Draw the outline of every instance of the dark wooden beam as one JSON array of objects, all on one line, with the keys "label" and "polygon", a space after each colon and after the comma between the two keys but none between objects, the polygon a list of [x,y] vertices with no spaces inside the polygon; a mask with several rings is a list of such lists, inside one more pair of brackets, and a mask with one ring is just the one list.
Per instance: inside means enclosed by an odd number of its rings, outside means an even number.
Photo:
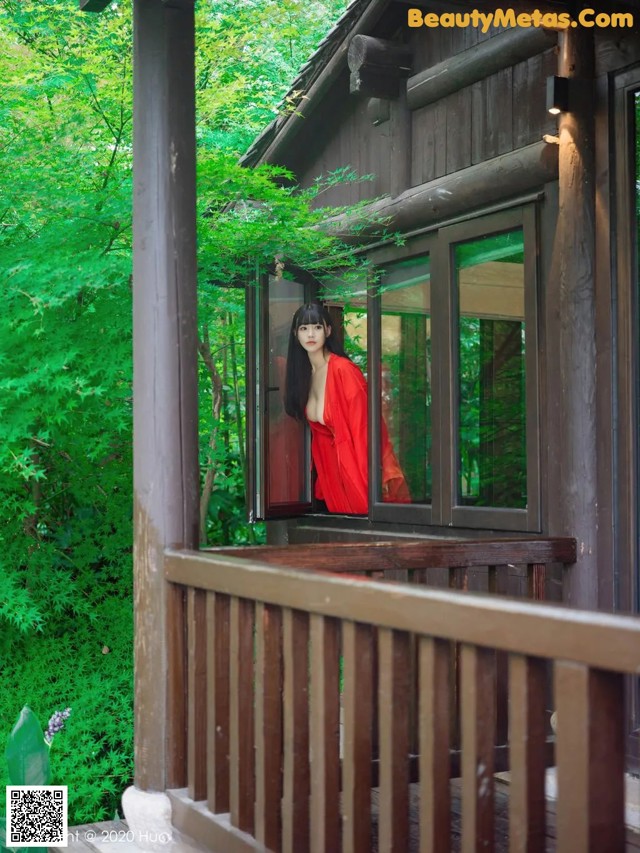
[{"label": "dark wooden beam", "polygon": [[596,198],[594,99],[594,39],[592,30],[580,27],[567,29],[560,37],[559,74],[570,79],[569,111],[562,114],[559,125],[559,207],[553,255],[546,286],[547,322],[549,347],[547,352],[549,405],[547,427],[552,455],[549,461],[550,532],[559,536],[569,531],[578,541],[578,563],[565,576],[564,600],[575,607],[598,607],[598,563],[599,493],[597,475],[596,407],[598,390],[596,385],[595,244]]},{"label": "dark wooden beam", "polygon": [[410,109],[417,109],[439,100],[454,92],[466,87],[499,71],[538,54],[554,46],[557,41],[557,33],[537,27],[529,28],[517,27],[499,34],[453,57],[414,75],[407,80],[407,102]]},{"label": "dark wooden beam", "polygon": [[104,10],[113,0],[79,0],[79,7],[81,11],[98,13]]},{"label": "dark wooden beam", "polygon": [[[546,182],[556,180],[558,173],[558,145],[541,142],[524,147],[424,184],[409,189],[396,197],[382,199],[366,206],[361,215],[375,217],[370,225],[365,225],[364,232],[370,233],[381,230],[380,220],[384,220],[389,230],[409,230],[423,227],[477,208],[481,199],[483,206],[514,197],[543,186]],[[349,220],[328,220],[328,225],[339,228],[341,232],[347,234],[356,221]]]},{"label": "dark wooden beam", "polygon": [[182,593],[163,581],[163,550],[170,545],[197,548],[199,492],[197,398],[195,138],[194,3],[176,9],[156,0],[134,0],[134,390],[134,590],[135,612],[135,785],[142,790],[161,790],[186,784],[184,775],[186,744],[185,604]]},{"label": "dark wooden beam", "polygon": [[348,51],[348,64],[351,72],[350,81],[350,93],[379,98],[395,98],[400,94],[400,80],[411,72],[411,50],[405,45],[365,35],[357,34],[350,41]]}]

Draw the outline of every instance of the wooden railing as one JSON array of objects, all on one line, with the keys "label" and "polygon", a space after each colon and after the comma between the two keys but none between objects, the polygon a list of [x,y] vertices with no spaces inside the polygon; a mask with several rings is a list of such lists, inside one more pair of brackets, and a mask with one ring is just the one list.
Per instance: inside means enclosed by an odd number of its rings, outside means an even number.
[{"label": "wooden railing", "polygon": [[[187,655],[173,655],[170,684],[188,684],[185,741],[173,745],[186,759],[172,796],[175,825],[217,850],[372,851],[375,827],[377,850],[409,850],[409,818],[417,822],[420,851],[448,851],[451,831],[450,770],[452,670],[451,648],[460,643],[462,846],[464,850],[494,849],[494,782],[496,730],[496,651],[508,655],[509,681],[510,850],[544,850],[546,737],[545,682],[551,664],[557,722],[557,850],[624,850],[624,673],[640,673],[640,620],[486,595],[470,595],[412,585],[284,569],[234,557],[171,551],[166,556],[166,576],[175,595],[186,593],[185,625],[173,625],[178,637],[186,626]],[[419,794],[410,808],[411,643],[416,643],[419,698],[417,721]],[[373,691],[377,680],[377,780],[373,779],[374,754]],[[371,818],[372,782],[379,784],[378,817]]]},{"label": "wooden railing", "polygon": [[[562,600],[562,569],[576,561],[576,544],[573,538],[548,538],[456,540],[442,539],[356,543],[329,543],[283,546],[267,546],[209,549],[207,553],[257,560],[273,565],[307,571],[360,575],[379,580],[408,582],[438,588],[482,591],[537,600]],[[508,768],[508,669],[506,655],[498,653],[496,657],[496,677],[495,700],[496,732],[494,763],[497,772]],[[450,759],[452,776],[459,776],[460,742],[461,735],[459,670],[461,649],[458,644],[452,644],[450,664]],[[409,709],[410,753],[416,758],[418,753],[418,694],[419,688],[416,645],[413,637],[410,643],[411,660]],[[374,671],[372,718],[373,724],[373,782],[377,783],[378,719],[377,645],[374,641],[372,650]],[[551,683],[549,677],[545,688],[547,719],[551,716]],[[417,780],[417,761],[410,762],[410,779]],[[547,762],[552,762],[552,751],[547,749]],[[560,570],[553,573],[552,566]]]},{"label": "wooden railing", "polygon": [[[554,564],[569,565],[576,562],[576,539],[557,537],[528,539],[432,540],[397,541],[242,547],[208,549],[206,553],[232,556],[295,569],[366,575],[376,579],[414,582],[430,586],[482,590],[490,592],[515,595],[538,600],[547,600],[548,567]],[[560,592],[551,598],[561,600]]]}]

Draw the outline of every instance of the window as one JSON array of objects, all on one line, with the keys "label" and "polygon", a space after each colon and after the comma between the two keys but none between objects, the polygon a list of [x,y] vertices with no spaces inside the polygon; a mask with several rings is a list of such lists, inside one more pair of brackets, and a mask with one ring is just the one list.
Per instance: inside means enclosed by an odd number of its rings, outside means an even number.
[{"label": "window", "polygon": [[[367,376],[369,391],[369,522],[533,532],[540,529],[539,485],[536,210],[530,205],[452,225],[406,242],[370,250],[370,282],[353,282],[349,290],[340,280],[324,285],[324,298],[330,309],[334,334],[342,335],[346,351]],[[254,333],[256,358],[255,517],[294,516],[313,509],[309,437],[306,428],[287,417],[282,408],[285,363],[291,319],[297,307],[314,296],[318,286],[298,274],[295,282],[266,277],[258,289],[248,335]],[[383,456],[388,464],[389,439],[409,490],[383,491]]]},{"label": "window", "polygon": [[525,509],[527,504],[524,287],[524,244],[522,228],[497,235],[485,236],[455,245],[457,385],[457,504],[464,506],[488,506]]},{"label": "window", "polygon": [[[381,363],[380,376],[371,375],[375,401],[374,420],[381,419],[380,434],[386,424],[410,489],[411,507],[385,504],[377,481],[372,516],[376,520],[501,530],[538,530],[540,525],[539,490],[535,209],[523,208],[450,226],[398,248],[386,248],[371,256],[379,274],[370,303],[370,326],[378,330],[378,345],[370,348],[370,358]],[[373,471],[380,471],[381,434],[377,435]]]},{"label": "window", "polygon": [[431,502],[432,478],[431,455],[431,378],[430,257],[426,256],[393,264],[383,270],[379,285],[381,320],[380,326],[381,342],[380,399],[381,415],[407,482],[412,502],[426,504]]}]

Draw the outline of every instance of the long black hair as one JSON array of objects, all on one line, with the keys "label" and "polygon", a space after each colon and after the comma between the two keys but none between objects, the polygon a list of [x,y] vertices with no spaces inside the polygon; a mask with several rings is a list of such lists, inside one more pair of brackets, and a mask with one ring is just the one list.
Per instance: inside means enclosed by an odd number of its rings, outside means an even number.
[{"label": "long black hair", "polygon": [[[300,326],[322,324],[327,328],[332,325],[330,316],[326,308],[318,302],[303,304],[295,313],[292,320],[287,359],[284,402],[286,413],[300,421],[305,420],[305,411],[310,391],[312,368],[308,354],[299,342],[297,333]],[[327,351],[339,356],[346,357],[343,348],[336,335],[332,333],[326,338],[324,346]]]}]

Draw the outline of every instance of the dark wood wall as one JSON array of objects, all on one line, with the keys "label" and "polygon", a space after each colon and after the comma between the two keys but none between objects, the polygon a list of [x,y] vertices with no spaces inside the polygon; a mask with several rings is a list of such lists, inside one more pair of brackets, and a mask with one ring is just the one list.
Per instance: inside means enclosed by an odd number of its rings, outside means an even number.
[{"label": "dark wood wall", "polygon": [[[541,140],[543,135],[557,133],[557,121],[546,112],[546,78],[557,70],[556,49],[551,49],[467,86],[429,105],[410,111],[400,99],[391,103],[390,118],[375,127],[368,112],[368,96],[349,95],[349,76],[347,70],[336,80],[327,98],[306,121],[293,146],[287,151],[286,163],[298,176],[303,185],[309,185],[317,176],[348,165],[359,175],[372,175],[372,180],[335,187],[322,195],[322,204],[343,204],[400,192]],[[477,28],[444,30],[408,30],[403,36],[413,55],[413,75],[498,34],[497,27],[484,34]]]}]

